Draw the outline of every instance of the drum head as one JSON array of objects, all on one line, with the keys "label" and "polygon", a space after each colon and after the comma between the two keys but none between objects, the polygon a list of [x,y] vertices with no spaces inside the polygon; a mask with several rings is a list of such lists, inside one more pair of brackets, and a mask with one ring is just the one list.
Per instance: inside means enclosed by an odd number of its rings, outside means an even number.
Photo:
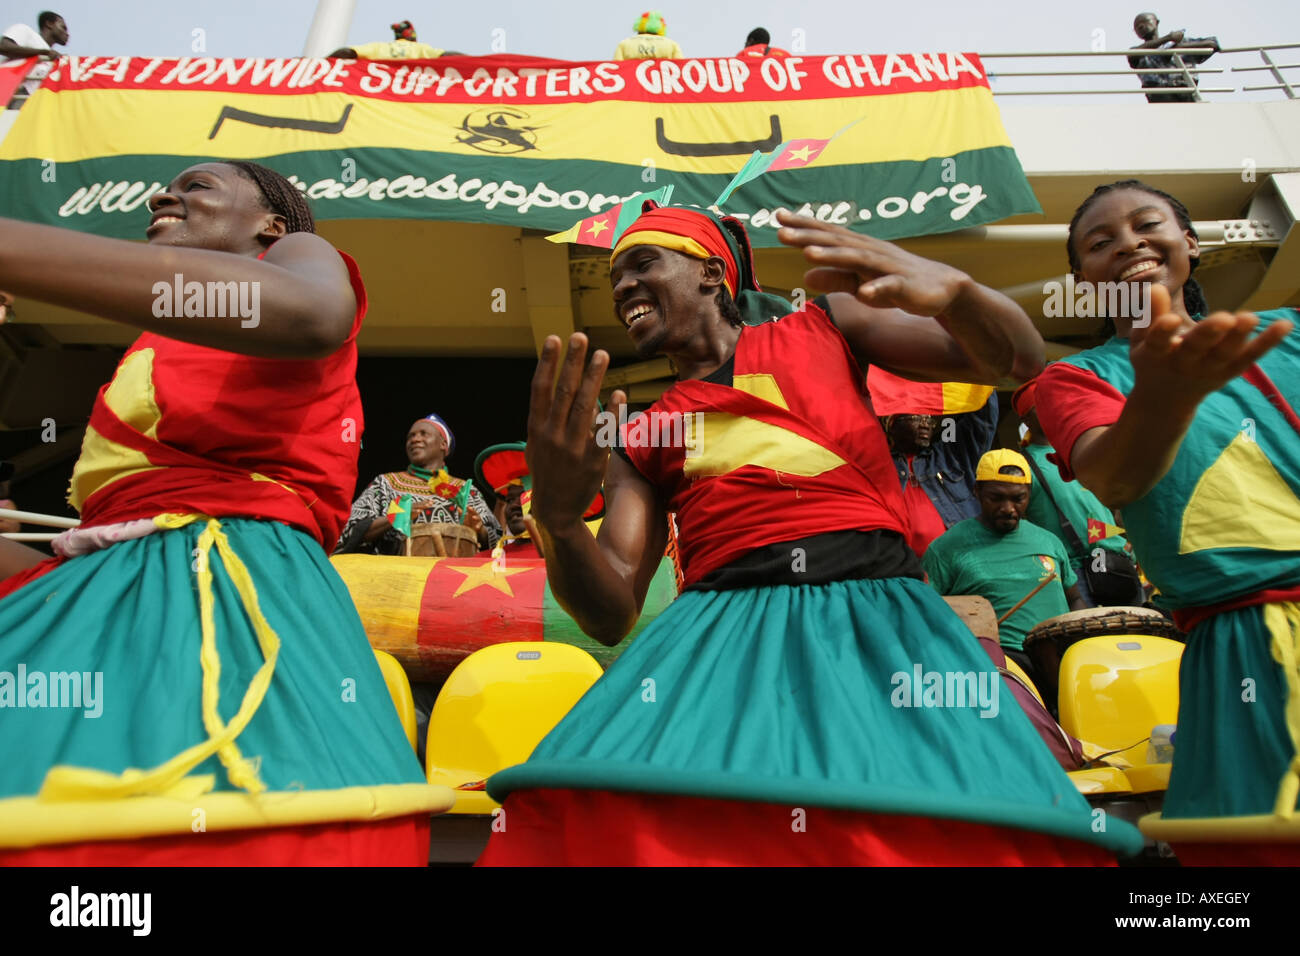
[{"label": "drum head", "polygon": [[1084,637],[1127,634],[1157,636],[1182,641],[1185,637],[1170,620],[1156,610],[1142,607],[1097,607],[1073,611],[1044,620],[1034,627],[1026,637],[1025,644],[1048,637],[1068,636],[1077,639]]}]

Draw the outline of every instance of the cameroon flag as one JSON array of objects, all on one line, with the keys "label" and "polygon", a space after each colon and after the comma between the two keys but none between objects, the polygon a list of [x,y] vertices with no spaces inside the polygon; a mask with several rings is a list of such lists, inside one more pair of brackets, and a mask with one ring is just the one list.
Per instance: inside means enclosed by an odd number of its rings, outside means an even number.
[{"label": "cameroon flag", "polygon": [[1093,518],[1089,518],[1087,524],[1088,543],[1091,544],[1104,540],[1113,536],[1125,534],[1125,529]]},{"label": "cameroon flag", "polygon": [[897,414],[953,415],[978,410],[986,404],[995,389],[991,386],[960,383],[921,383],[902,378],[876,366],[870,366],[867,377],[867,384],[875,414],[882,417]]},{"label": "cameroon flag", "polygon": [[147,200],[190,164],[215,159],[253,159],[286,174],[310,198],[317,220],[405,218],[503,224],[555,233],[616,208],[641,193],[672,186],[676,203],[708,207],[751,164],[724,210],[749,225],[754,247],[777,246],[775,210],[797,210],[885,239],[947,232],[1040,210],[1005,131],[981,61],[973,53],[935,53],[575,62],[508,55],[397,61],[188,57],[63,57],[28,103],[0,146],[0,199],[7,215],[110,236],[140,238],[148,225]]},{"label": "cameroon flag", "polygon": [[387,517],[392,527],[407,537],[411,537],[411,512],[413,497],[408,494],[402,495],[391,503],[387,510]]}]

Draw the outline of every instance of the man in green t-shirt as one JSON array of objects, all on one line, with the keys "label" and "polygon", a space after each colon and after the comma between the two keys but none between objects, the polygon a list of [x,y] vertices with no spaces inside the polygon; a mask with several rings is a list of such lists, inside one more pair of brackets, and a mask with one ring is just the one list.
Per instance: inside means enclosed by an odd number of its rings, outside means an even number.
[{"label": "man in green t-shirt", "polygon": [[[1101,558],[1095,549],[1100,548],[1124,556],[1131,565],[1133,554],[1127,538],[1121,533],[1098,539],[1099,529],[1115,527],[1116,517],[1095,495],[1078,482],[1063,479],[1055,463],[1046,457],[1056,452],[1045,437],[1035,411],[1036,383],[1032,380],[1016,391],[1012,399],[1013,407],[1028,431],[1024,453],[1034,469],[1025,518],[1057,536],[1065,547],[1070,564],[1078,579],[1078,588],[1086,606],[1141,606],[1147,601],[1140,580],[1134,571],[1131,578],[1119,573],[1107,575],[1098,595],[1091,593],[1083,570],[1086,562]],[[1062,526],[1062,513],[1074,532],[1073,536]]]},{"label": "man in green t-shirt", "polygon": [[986,453],[977,464],[975,490],[982,511],[979,516],[959,522],[932,543],[921,561],[931,584],[941,595],[980,595],[989,600],[1000,618],[1045,581],[1049,582],[999,625],[999,638],[1004,651],[1037,680],[1032,663],[1022,648],[1026,634],[1041,621],[1085,606],[1076,585],[1076,577],[1062,542],[1053,534],[1024,519],[1032,479],[1028,463],[1018,452],[999,448]]}]

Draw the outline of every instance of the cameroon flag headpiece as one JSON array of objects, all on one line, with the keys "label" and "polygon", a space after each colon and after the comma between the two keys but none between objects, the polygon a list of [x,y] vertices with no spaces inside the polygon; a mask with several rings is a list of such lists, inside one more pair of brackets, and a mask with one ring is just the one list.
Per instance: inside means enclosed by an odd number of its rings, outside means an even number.
[{"label": "cameroon flag headpiece", "polygon": [[761,291],[754,273],[752,250],[744,226],[733,217],[716,215],[709,211],[696,208],[660,206],[655,200],[645,200],[641,214],[621,235],[611,253],[611,262],[624,251],[638,245],[652,245],[669,249],[699,259],[717,256],[725,262],[724,282],[746,325],[754,325],[789,314],[794,309],[786,299]]}]

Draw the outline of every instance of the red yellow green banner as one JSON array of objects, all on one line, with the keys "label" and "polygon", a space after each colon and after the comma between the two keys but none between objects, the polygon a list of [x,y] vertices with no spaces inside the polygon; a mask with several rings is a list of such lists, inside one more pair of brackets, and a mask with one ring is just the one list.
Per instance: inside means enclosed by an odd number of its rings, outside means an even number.
[{"label": "red yellow green banner", "polygon": [[748,59],[728,58],[580,63],[505,55],[416,61],[91,57],[64,57],[25,107],[0,147],[5,207],[10,215],[109,235],[142,236],[148,198],[190,163],[217,158],[256,159],[288,175],[309,196],[319,219],[415,218],[500,223],[555,232],[609,210],[630,197],[672,185],[675,202],[709,206],[753,156],[790,144],[759,177],[738,188],[723,208],[750,225],[755,246],[776,245],[776,209],[797,209],[884,238],[940,233],[1039,209],[1000,121],[982,64],[975,54],[937,53]]}]

